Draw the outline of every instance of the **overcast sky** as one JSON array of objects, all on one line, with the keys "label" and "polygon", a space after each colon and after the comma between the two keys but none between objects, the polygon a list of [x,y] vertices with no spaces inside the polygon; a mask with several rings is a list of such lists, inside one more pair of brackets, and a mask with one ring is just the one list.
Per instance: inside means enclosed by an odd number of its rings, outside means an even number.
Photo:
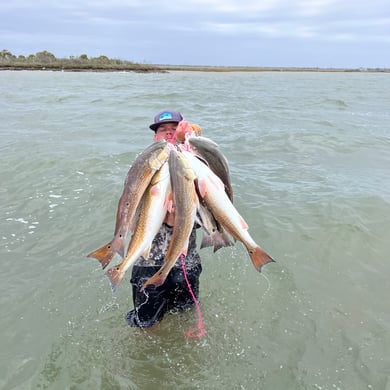
[{"label": "overcast sky", "polygon": [[0,50],[6,49],[17,55],[27,55],[46,50],[58,57],[78,56],[84,53],[93,58],[100,55],[143,63],[183,65],[267,66],[296,67],[390,67],[390,0],[384,0],[145,0],[7,0],[0,3]]}]

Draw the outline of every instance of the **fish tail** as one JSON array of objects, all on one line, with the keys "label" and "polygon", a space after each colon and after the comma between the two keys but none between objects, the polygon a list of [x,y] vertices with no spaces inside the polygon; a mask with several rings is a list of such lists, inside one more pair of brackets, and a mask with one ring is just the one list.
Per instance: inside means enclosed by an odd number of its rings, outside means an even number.
[{"label": "fish tail", "polygon": [[111,268],[105,273],[108,278],[109,278],[111,286],[113,292],[115,292],[119,285],[125,274],[125,272],[121,271],[118,265],[115,267]]},{"label": "fish tail", "polygon": [[234,244],[231,239],[226,233],[222,233],[218,231],[217,231],[210,234],[205,234],[204,232],[200,248],[202,249],[203,248],[213,246],[214,248],[214,253],[220,249],[224,247],[233,246]]},{"label": "fish tail", "polygon": [[234,243],[231,238],[228,234],[224,233],[217,232],[217,233],[213,234],[217,237],[216,238],[214,241],[214,253],[220,249],[224,247],[234,246]]},{"label": "fish tail", "polygon": [[89,257],[97,259],[100,263],[103,269],[109,264],[115,254],[115,252],[113,249],[112,243],[111,242],[94,251],[87,255],[87,257]]},{"label": "fish tail", "polygon": [[202,241],[200,247],[201,249],[212,246],[214,245],[212,237],[212,235],[208,233],[204,232],[203,231]]},{"label": "fish tail", "polygon": [[150,285],[155,285],[153,286],[158,287],[161,286],[165,281],[167,276],[168,275],[164,274],[164,270],[162,268],[158,271],[143,284],[141,288],[141,291],[145,291],[143,290]]},{"label": "fish tail", "polygon": [[257,270],[257,271],[261,272],[261,268],[266,264],[274,261],[269,255],[258,246],[248,251],[253,264]]}]

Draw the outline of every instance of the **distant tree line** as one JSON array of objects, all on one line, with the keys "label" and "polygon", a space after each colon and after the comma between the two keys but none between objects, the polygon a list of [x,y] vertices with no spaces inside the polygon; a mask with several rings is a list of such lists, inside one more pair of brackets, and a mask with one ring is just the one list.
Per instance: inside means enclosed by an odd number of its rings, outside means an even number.
[{"label": "distant tree line", "polygon": [[282,72],[284,71],[293,72],[383,72],[390,73],[390,68],[358,68],[354,69],[344,68],[308,68],[274,67],[218,66],[206,66],[162,65],[157,66],[145,64],[141,64],[117,59],[111,59],[104,55],[97,57],[88,57],[85,53],[78,56],[71,56],[68,58],[57,58],[51,53],[45,50],[27,56],[21,55],[16,56],[8,50],[4,49],[0,51],[0,70],[4,69],[21,70],[53,70],[76,71],[123,71],[146,72],[192,71],[219,72],[233,72],[237,71],[248,72],[254,72],[273,71]]},{"label": "distant tree line", "polygon": [[159,71],[158,67],[150,65],[134,63],[134,62],[117,59],[111,59],[104,55],[97,57],[89,57],[85,54],[81,54],[80,56],[72,56],[68,58],[56,58],[55,55],[45,50],[27,56],[21,55],[16,56],[8,50],[4,49],[0,51],[0,68],[13,69],[21,69],[66,70],[96,70],[115,71],[119,70],[140,71]]}]

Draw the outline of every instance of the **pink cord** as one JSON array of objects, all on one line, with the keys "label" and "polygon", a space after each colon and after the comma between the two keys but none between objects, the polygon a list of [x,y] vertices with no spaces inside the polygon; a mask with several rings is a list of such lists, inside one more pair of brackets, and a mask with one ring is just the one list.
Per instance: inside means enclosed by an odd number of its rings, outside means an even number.
[{"label": "pink cord", "polygon": [[199,338],[203,336],[203,335],[207,333],[206,329],[203,326],[203,320],[199,304],[192,289],[188,279],[187,276],[184,260],[184,257],[182,253],[180,256],[183,272],[189,291],[194,302],[197,310],[199,319],[198,318],[198,323],[196,328],[188,329],[186,333],[187,338]]}]

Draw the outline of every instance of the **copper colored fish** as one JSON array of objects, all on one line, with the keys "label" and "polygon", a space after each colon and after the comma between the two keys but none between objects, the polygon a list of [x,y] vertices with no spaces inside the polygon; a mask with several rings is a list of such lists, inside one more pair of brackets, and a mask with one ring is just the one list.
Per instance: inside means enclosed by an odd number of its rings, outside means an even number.
[{"label": "copper colored fish", "polygon": [[233,190],[231,184],[229,168],[227,159],[222,153],[219,148],[217,144],[208,138],[200,136],[196,137],[189,137],[187,140],[195,154],[199,156],[206,161],[210,169],[221,179],[224,184],[226,192],[232,203],[233,201]]},{"label": "copper colored fish", "polygon": [[99,261],[104,269],[109,263],[117,252],[122,258],[124,255],[124,248],[126,236],[129,230],[141,199],[153,176],[168,159],[169,149],[167,142],[163,140],[154,143],[149,146],[137,157],[129,170],[124,183],[124,189],[119,201],[117,209],[115,230],[113,239],[109,243],[87,255],[87,257],[94,257]]},{"label": "copper colored fish", "polygon": [[198,186],[200,195],[213,214],[216,219],[222,226],[234,239],[242,242],[245,246],[255,268],[260,272],[262,267],[266,264],[275,261],[253,240],[248,231],[248,225],[235,208],[225,191],[225,187],[221,180],[204,164],[190,152],[184,151],[183,152],[197,176]]},{"label": "copper colored fish", "polygon": [[159,230],[167,212],[171,207],[170,203],[171,199],[170,182],[168,165],[166,162],[157,173],[153,177],[150,184],[146,190],[141,202],[140,215],[134,233],[131,238],[126,256],[120,264],[109,269],[106,273],[111,283],[112,290],[115,291],[129,268],[142,254],[146,259],[149,255],[150,247],[155,236]]},{"label": "copper colored fish", "polygon": [[193,171],[185,157],[180,153],[172,149],[168,160],[172,191],[174,212],[174,225],[171,239],[165,257],[164,263],[160,269],[149,280],[144,283],[142,289],[151,284],[158,286],[163,284],[169,272],[181,254],[187,255],[189,238],[194,225],[197,206],[197,196],[194,182],[195,176]]}]

